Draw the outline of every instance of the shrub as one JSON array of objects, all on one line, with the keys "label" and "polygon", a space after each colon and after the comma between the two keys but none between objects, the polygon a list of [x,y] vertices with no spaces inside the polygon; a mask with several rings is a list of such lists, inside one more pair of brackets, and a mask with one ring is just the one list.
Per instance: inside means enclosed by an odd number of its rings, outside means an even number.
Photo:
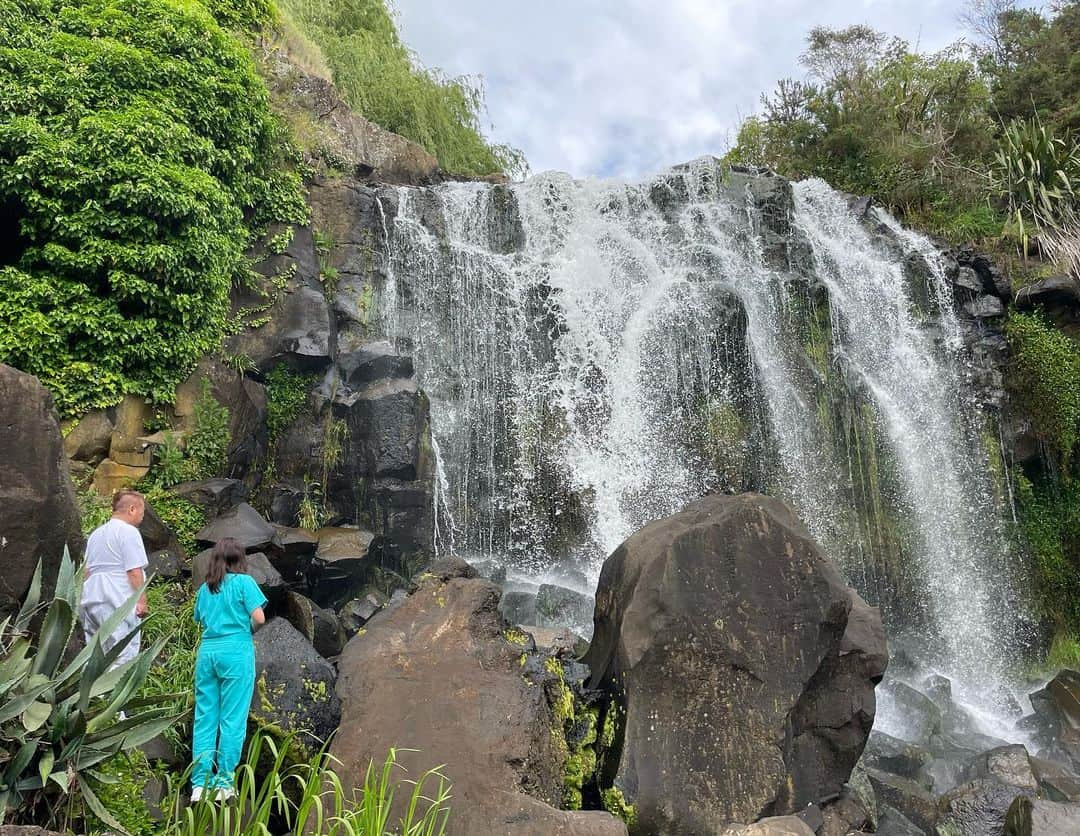
[{"label": "shrub", "polygon": [[449,78],[440,72],[416,66],[412,55],[401,41],[385,0],[279,0],[279,6],[288,21],[319,46],[331,68],[334,81],[351,107],[375,123],[419,143],[437,158],[443,169],[456,174],[481,175],[495,172],[522,173],[527,169],[523,153],[508,146],[488,144],[483,138],[480,121],[483,110],[483,91],[478,81],[468,77]]},{"label": "shrub", "polygon": [[185,452],[187,468],[186,478],[194,480],[210,478],[219,475],[225,466],[227,449],[230,438],[228,409],[219,403],[213,395],[209,379],[203,377],[199,396],[194,405],[192,416],[193,429],[185,441]]},{"label": "shrub", "polygon": [[1018,472],[1015,479],[1017,503],[1021,528],[1031,554],[1036,596],[1041,610],[1052,622],[1057,634],[1080,635],[1080,480],[1073,480],[1064,485],[1045,479],[1034,483]]},{"label": "shrub", "polygon": [[1080,347],[1070,337],[1047,324],[1039,316],[1012,312],[1006,331],[1012,353],[1007,382],[1022,414],[1029,418],[1036,433],[1056,454],[1056,462],[1064,478],[1068,477],[1073,452],[1080,434]]},{"label": "shrub", "polygon": [[[113,670],[109,669],[127,644],[127,638],[105,653],[100,640],[116,629],[135,606],[137,593],[108,619],[89,644],[69,662],[64,657],[75,627],[81,592],[81,575],[65,551],[56,581],[55,596],[38,623],[42,575],[40,563],[20,613],[0,624],[0,756],[5,764],[4,780],[0,788],[0,812],[8,823],[56,825],[70,807],[61,803],[65,796],[80,799],[92,813],[111,827],[119,827],[93,790],[92,783],[99,775],[96,768],[121,751],[141,745],[175,723],[179,717],[161,699],[134,700],[164,639]],[[122,710],[128,716],[117,719]]]},{"label": "shrub", "polygon": [[[304,222],[306,214],[299,178],[282,155],[287,145],[251,56],[199,3],[180,0],[0,0],[5,39],[0,51],[0,291],[0,359],[38,376],[53,392],[62,414],[73,414],[115,403],[128,391],[165,401],[199,356],[215,349],[225,328],[230,285],[247,271],[245,252],[256,230],[271,220]],[[226,5],[234,11],[261,6],[262,2]]]}]

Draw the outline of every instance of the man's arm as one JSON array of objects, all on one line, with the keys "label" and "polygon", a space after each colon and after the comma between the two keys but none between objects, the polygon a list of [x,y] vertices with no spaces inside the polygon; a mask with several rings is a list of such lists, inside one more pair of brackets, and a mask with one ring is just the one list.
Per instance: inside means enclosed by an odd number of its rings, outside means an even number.
[{"label": "man's arm", "polygon": [[[129,582],[133,591],[141,588],[145,582],[145,571],[141,568],[137,568],[126,571]],[[145,592],[140,597],[135,609],[135,614],[140,618],[146,615],[148,611],[147,600]]]}]

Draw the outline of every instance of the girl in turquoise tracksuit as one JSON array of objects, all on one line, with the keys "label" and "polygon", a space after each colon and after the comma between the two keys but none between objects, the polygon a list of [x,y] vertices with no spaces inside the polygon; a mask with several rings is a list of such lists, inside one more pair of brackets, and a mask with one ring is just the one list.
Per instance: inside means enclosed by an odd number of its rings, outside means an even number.
[{"label": "girl in turquoise tracksuit", "polygon": [[234,538],[224,538],[212,551],[205,582],[197,591],[193,618],[203,629],[195,670],[195,704],[193,742],[192,801],[200,801],[205,790],[214,789],[220,801],[234,796],[234,774],[239,762],[246,733],[247,719],[255,682],[255,653],[251,630],[265,621],[263,609],[267,601],[255,581],[248,574],[244,550]]}]

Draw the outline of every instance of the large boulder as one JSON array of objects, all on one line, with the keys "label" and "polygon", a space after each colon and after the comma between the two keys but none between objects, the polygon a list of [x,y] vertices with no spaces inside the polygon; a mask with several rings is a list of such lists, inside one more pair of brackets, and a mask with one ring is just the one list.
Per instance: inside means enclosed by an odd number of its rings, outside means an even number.
[{"label": "large boulder", "polygon": [[65,546],[69,547],[76,560],[81,555],[84,544],[80,526],[80,516],[71,482],[57,415],[51,394],[36,378],[0,363],[0,609],[10,608],[25,595],[39,561],[43,563],[43,576],[47,589],[52,587]]},{"label": "large boulder", "polygon": [[1042,689],[1031,694],[1030,699],[1033,708],[1037,742],[1044,747],[1040,752],[1040,756],[1046,755],[1055,760],[1061,760],[1072,765],[1074,769],[1080,769],[1080,671],[1062,670]]},{"label": "large boulder", "polygon": [[611,691],[626,710],[619,753],[613,766],[614,784],[637,810],[638,834],[716,832],[729,823],[797,812],[809,803],[838,794],[860,756],[875,713],[874,687],[883,674],[887,656],[880,618],[850,591],[795,515],[778,499],[752,494],[737,496],[711,496],[689,505],[683,512],[648,525],[620,546],[604,564],[597,593],[594,639],[584,660],[594,672],[590,686]]},{"label": "large boulder", "polygon": [[297,743],[308,755],[321,747],[338,726],[341,718],[341,705],[335,689],[336,674],[332,665],[319,655],[311,643],[284,618],[273,618],[255,634],[256,664],[256,682],[249,715],[257,725],[274,733],[295,733]]},{"label": "large boulder", "polygon": [[543,665],[535,665],[498,613],[499,590],[490,581],[468,576],[476,574],[461,560],[420,577],[416,590],[395,607],[381,611],[347,645],[339,660],[338,692],[342,701],[342,722],[330,752],[342,762],[338,773],[346,786],[361,786],[369,763],[381,764],[390,747],[396,747],[402,764],[414,776],[439,763],[452,785],[453,811],[447,832],[451,836],[521,836],[625,834],[625,826],[607,814],[565,812],[551,806],[561,800],[566,749],[553,706],[552,682]]}]

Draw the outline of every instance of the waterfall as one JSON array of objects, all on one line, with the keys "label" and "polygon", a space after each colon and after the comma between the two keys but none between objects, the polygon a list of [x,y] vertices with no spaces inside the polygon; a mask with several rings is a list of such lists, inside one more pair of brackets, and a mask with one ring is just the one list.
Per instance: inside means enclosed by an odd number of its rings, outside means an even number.
[{"label": "waterfall", "polygon": [[982,443],[983,421],[964,394],[962,341],[940,257],[929,242],[873,209],[863,218],[821,180],[790,185],[780,178],[729,171],[710,157],[636,184],[545,174],[511,185],[452,183],[429,189],[382,189],[378,198],[385,239],[382,327],[413,356],[430,403],[438,472],[437,543],[467,557],[492,559],[519,573],[539,576],[555,567],[577,570],[594,584],[603,559],[636,529],[710,490],[759,490],[784,496],[862,594],[882,607],[892,630],[908,629],[973,703],[1004,675],[1014,600],[1000,517]]}]

